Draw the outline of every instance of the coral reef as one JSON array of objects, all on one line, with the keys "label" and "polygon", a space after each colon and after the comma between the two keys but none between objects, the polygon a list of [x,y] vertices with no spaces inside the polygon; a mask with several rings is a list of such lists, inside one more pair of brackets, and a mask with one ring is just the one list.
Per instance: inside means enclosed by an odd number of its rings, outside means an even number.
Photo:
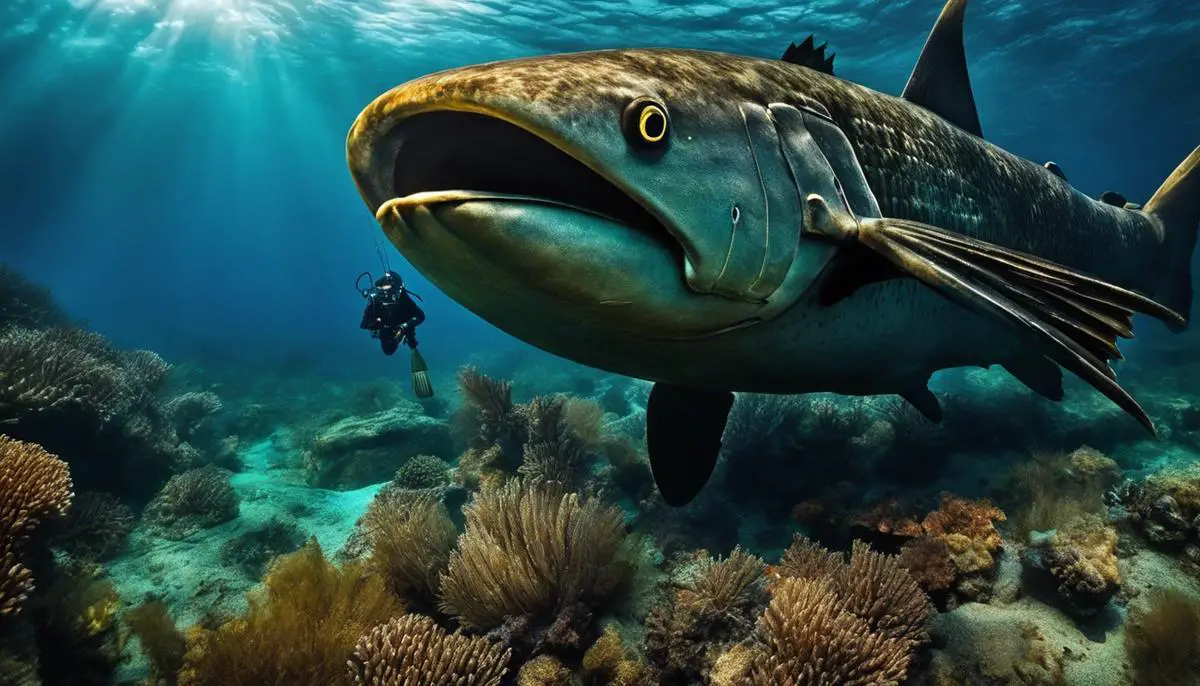
[{"label": "coral reef", "polygon": [[399,487],[405,489],[423,489],[440,487],[449,484],[449,473],[450,465],[440,458],[428,455],[415,455],[402,465],[392,480]]},{"label": "coral reef", "polygon": [[1033,542],[1021,555],[1027,571],[1046,577],[1040,582],[1049,584],[1056,592],[1065,611],[1078,618],[1088,618],[1097,614],[1120,588],[1120,575],[1118,570],[1116,552],[1118,537],[1115,529],[1100,517],[1093,515],[1083,515],[1069,522],[1051,534]]},{"label": "coral reef", "polygon": [[0,617],[18,613],[23,602],[34,588],[32,572],[22,561],[31,536],[43,521],[65,516],[71,504],[73,483],[68,465],[36,444],[19,441],[0,435]]},{"label": "coral reef", "polygon": [[458,534],[444,505],[435,495],[422,491],[399,491],[396,496],[382,498],[377,497],[365,531],[372,550],[371,563],[389,582],[392,592],[412,606],[434,608],[436,603],[439,575],[447,568]]},{"label": "coral reef", "polygon": [[1193,464],[1183,467],[1167,469],[1150,476],[1143,481],[1129,483],[1120,491],[1121,504],[1128,510],[1132,522],[1150,542],[1166,550],[1185,551],[1197,549],[1192,555],[1200,562],[1200,465]]},{"label": "coral reef", "polygon": [[204,528],[208,528],[237,518],[239,509],[239,500],[230,483],[230,471],[209,465],[173,476],[143,512],[144,519],[163,537],[174,540],[183,539]]},{"label": "coral reef", "polygon": [[763,582],[764,561],[736,547],[725,560],[715,560],[706,553],[686,559],[676,566],[671,584],[677,588],[654,607],[647,618],[646,656],[655,673],[656,682],[662,684],[694,684],[713,666],[719,655],[731,645],[747,638],[753,630],[755,621],[768,602]]},{"label": "coral reef", "polygon": [[331,686],[353,683],[345,668],[359,639],[372,629],[404,611],[382,580],[361,563],[349,563],[340,570],[326,560],[317,542],[311,541],[297,552],[279,559],[266,576],[263,590],[249,599],[248,613],[211,630],[196,626],[188,632],[188,648],[179,677],[179,686],[260,686],[264,684],[321,684]]},{"label": "coral reef", "polygon": [[39,329],[67,326],[70,322],[66,313],[57,303],[49,289],[30,280],[6,263],[0,263],[0,330],[12,327]]},{"label": "coral reef", "polygon": [[365,686],[498,686],[508,670],[507,665],[511,652],[481,638],[473,638],[458,633],[448,634],[427,617],[408,613],[376,627],[358,641],[350,662],[350,671],[354,684]]},{"label": "coral reef", "polygon": [[582,666],[589,682],[603,683],[612,686],[650,686],[657,683],[647,666],[637,660],[625,649],[620,632],[614,624],[609,624],[585,654],[582,661]]},{"label": "coral reef", "polygon": [[310,485],[324,488],[351,489],[388,480],[413,455],[448,456],[454,449],[449,425],[444,421],[427,416],[418,404],[405,401],[392,408],[371,415],[347,417],[317,430],[303,448],[303,458]]},{"label": "coral reef", "polygon": [[545,482],[529,484],[515,478],[504,485],[480,491],[466,508],[466,526],[440,583],[441,608],[468,629],[487,630],[507,625],[513,641],[529,641],[532,652],[546,645],[579,647],[594,614],[631,573],[632,567],[626,556],[624,522],[621,512],[594,499],[582,500],[575,493],[564,493],[556,484]]},{"label": "coral reef", "polygon": [[129,533],[133,530],[135,521],[132,510],[109,493],[83,492],[77,494],[65,518],[53,523],[50,528],[50,544],[77,559],[100,562],[110,559],[123,550]]}]

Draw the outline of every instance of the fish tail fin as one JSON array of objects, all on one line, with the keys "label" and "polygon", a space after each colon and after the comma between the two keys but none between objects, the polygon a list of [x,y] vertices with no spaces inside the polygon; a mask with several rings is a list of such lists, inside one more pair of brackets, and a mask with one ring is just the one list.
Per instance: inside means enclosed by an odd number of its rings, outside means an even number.
[{"label": "fish tail fin", "polygon": [[1168,263],[1164,284],[1155,299],[1183,316],[1183,324],[1168,324],[1172,331],[1179,332],[1187,329],[1193,297],[1191,266],[1192,256],[1197,240],[1197,233],[1200,228],[1200,147],[1197,147],[1162,184],[1142,209],[1157,220],[1163,233],[1163,241]]}]

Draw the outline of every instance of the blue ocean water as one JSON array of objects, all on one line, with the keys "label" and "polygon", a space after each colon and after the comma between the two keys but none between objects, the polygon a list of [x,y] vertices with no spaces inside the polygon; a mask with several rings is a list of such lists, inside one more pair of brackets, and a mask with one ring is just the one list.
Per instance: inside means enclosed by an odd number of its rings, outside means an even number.
[{"label": "blue ocean water", "polygon": [[[838,552],[864,539],[909,571],[887,591],[915,637],[892,655],[893,683],[1181,684],[1174,675],[1200,675],[1200,363],[1198,327],[1178,336],[1140,318],[1123,377],[1160,427],[1157,441],[1073,378],[1062,406],[1033,396],[999,372],[957,371],[934,380],[946,408],[946,429],[930,429],[906,407],[881,399],[738,397],[722,460],[708,492],[687,508],[667,509],[655,489],[644,446],[648,384],[565,364],[498,330],[432,285],[388,243],[355,188],[346,163],[346,132],[364,106],[389,88],[428,73],[493,60],[602,48],[683,46],[773,59],[811,33],[834,54],[836,75],[891,95],[900,93],[942,4],[936,0],[6,0],[0,17],[0,262],[49,290],[76,323],[124,350],[151,350],[175,366],[170,382],[95,427],[70,404],[29,410],[8,369],[0,368],[0,437],[41,444],[71,466],[75,512],[20,552],[39,584],[18,614],[0,582],[0,684],[339,683],[353,643],[329,648],[337,677],[315,677],[304,657],[220,673],[238,643],[294,641],[369,629],[406,611],[513,653],[503,683],[535,683],[535,669],[566,669],[590,684],[777,683],[800,672],[795,662],[766,677],[771,612],[795,618],[795,569],[821,569],[839,601],[861,592],[832,568],[792,536],[805,535]],[[1200,10],[1182,2],[971,0],[966,23],[966,55],[985,138],[1020,157],[1059,163],[1075,187],[1094,198],[1109,189],[1142,203],[1200,142]],[[494,618],[447,587],[447,557],[468,545],[471,506],[526,512],[501,486],[553,470],[538,458],[548,443],[583,501],[612,505],[611,539],[625,535],[634,569],[619,587],[579,569],[618,568],[599,533],[584,547],[597,557],[557,566],[550,606]],[[270,619],[238,636],[235,626],[277,555],[291,554],[311,535],[340,572],[289,556],[292,579],[358,574],[355,558],[388,579],[400,602],[363,594],[330,601],[289,637],[271,634]],[[435,403],[413,402],[407,354],[387,357],[358,325],[363,307],[356,276],[399,270],[427,312],[420,343],[439,394]],[[448,537],[419,587],[378,550],[431,550]],[[156,653],[147,648],[157,600],[179,630],[197,630]],[[865,644],[885,624],[861,611],[837,611],[865,627],[838,646]],[[393,547],[378,545],[370,526],[389,517]],[[0,519],[0,563],[16,532]],[[494,380],[455,373],[467,364],[484,369]],[[20,357],[21,370],[58,368]],[[13,342],[0,318],[0,355]],[[1162,607],[1185,607],[1170,626]],[[1182,656],[1171,673],[1161,655]]]}]

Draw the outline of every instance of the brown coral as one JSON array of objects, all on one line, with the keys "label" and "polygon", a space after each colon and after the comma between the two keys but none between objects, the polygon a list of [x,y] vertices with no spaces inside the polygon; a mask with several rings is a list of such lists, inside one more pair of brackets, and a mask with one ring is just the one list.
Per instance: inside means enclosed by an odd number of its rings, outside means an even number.
[{"label": "brown coral", "polygon": [[750,677],[750,683],[763,686],[788,686],[804,684],[817,684],[846,686],[898,684],[906,677],[912,648],[908,641],[872,631],[868,622],[848,610],[843,600],[826,580],[789,578],[782,581],[775,589],[773,598],[762,619],[764,646],[756,658]]},{"label": "brown coral", "polygon": [[458,633],[448,634],[427,617],[408,613],[374,628],[357,642],[353,656],[348,662],[353,683],[363,686],[498,686],[507,671],[507,665],[511,652],[481,638],[472,638]]},{"label": "brown coral", "polygon": [[230,482],[231,472],[210,464],[172,477],[144,511],[144,516],[164,537],[174,540],[181,540],[203,528],[208,528],[232,520],[238,516],[239,499]]},{"label": "brown coral", "polygon": [[75,558],[93,561],[104,561],[119,553],[134,525],[134,517],[131,509],[109,493],[85,492],[77,495],[66,517],[54,525],[51,541],[52,545],[65,551]]},{"label": "brown coral", "polygon": [[989,571],[994,568],[994,556],[1002,544],[1002,539],[993,522],[1006,520],[1005,514],[985,499],[973,502],[950,494],[944,494],[939,509],[927,514],[922,523],[925,534],[941,539],[949,546],[952,558],[961,574]]},{"label": "brown coral", "polygon": [[447,566],[457,538],[457,532],[445,507],[435,495],[423,492],[414,492],[409,498],[389,498],[382,507],[375,509],[367,535],[373,550],[371,561],[389,581],[394,593],[411,603],[433,606],[435,600],[439,575]]},{"label": "brown coral", "polygon": [[591,608],[603,602],[632,571],[623,554],[625,535],[623,516],[617,508],[605,506],[593,498],[583,503],[576,494],[565,494],[551,483],[528,484],[516,479],[498,487],[480,492],[466,509],[466,529],[440,583],[441,608],[468,628],[487,629],[498,627],[508,616],[529,616],[541,621],[560,621],[564,613],[574,613],[578,604]]},{"label": "brown coral", "polygon": [[952,559],[949,547],[944,540],[927,536],[922,536],[906,543],[902,548],[900,554],[900,563],[904,565],[914,579],[927,591],[938,591],[950,588],[957,577],[957,568]]},{"label": "brown coral", "polygon": [[250,596],[248,613],[213,630],[197,629],[189,633],[189,647],[179,679],[180,686],[260,686],[264,684],[320,684],[330,686],[352,683],[346,667],[358,640],[371,629],[402,613],[403,609],[387,587],[386,582],[360,563],[349,563],[340,570],[328,562],[314,539],[297,552],[279,559],[268,573],[262,591]]},{"label": "brown coral", "polygon": [[0,616],[18,613],[21,604],[34,587],[31,572],[20,562],[23,550],[32,534],[44,520],[63,517],[69,509],[73,495],[73,486],[68,465],[36,444],[14,440],[0,434]]},{"label": "brown coral", "polygon": [[56,410],[77,409],[101,425],[127,411],[133,399],[121,370],[110,358],[111,352],[106,341],[99,335],[73,329],[32,330],[13,327],[0,334],[0,419],[18,419],[23,416]]},{"label": "brown coral", "polygon": [[768,600],[762,586],[764,564],[760,559],[736,548],[726,560],[714,560],[705,552],[676,570],[682,587],[664,602],[654,607],[647,619],[646,655],[663,683],[695,683],[725,648],[748,637],[753,629],[755,619]]},{"label": "brown coral", "polygon": [[579,682],[569,670],[558,659],[548,655],[540,655],[525,663],[521,668],[517,677],[517,686],[576,686]]}]

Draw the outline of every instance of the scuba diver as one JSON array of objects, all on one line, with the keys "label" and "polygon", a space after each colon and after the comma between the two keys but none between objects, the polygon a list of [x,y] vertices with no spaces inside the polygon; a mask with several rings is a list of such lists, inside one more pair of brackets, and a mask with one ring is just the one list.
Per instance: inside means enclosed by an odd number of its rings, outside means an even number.
[{"label": "scuba diver", "polygon": [[357,278],[356,287],[367,301],[359,328],[370,331],[372,337],[379,340],[384,354],[389,356],[395,353],[401,343],[405,343],[411,350],[411,369],[414,392],[419,399],[432,397],[433,391],[427,372],[427,367],[417,348],[416,329],[425,319],[425,314],[413,299],[421,297],[408,290],[399,274],[389,269],[368,290],[359,287],[364,276],[370,279],[370,274],[366,271]]}]

